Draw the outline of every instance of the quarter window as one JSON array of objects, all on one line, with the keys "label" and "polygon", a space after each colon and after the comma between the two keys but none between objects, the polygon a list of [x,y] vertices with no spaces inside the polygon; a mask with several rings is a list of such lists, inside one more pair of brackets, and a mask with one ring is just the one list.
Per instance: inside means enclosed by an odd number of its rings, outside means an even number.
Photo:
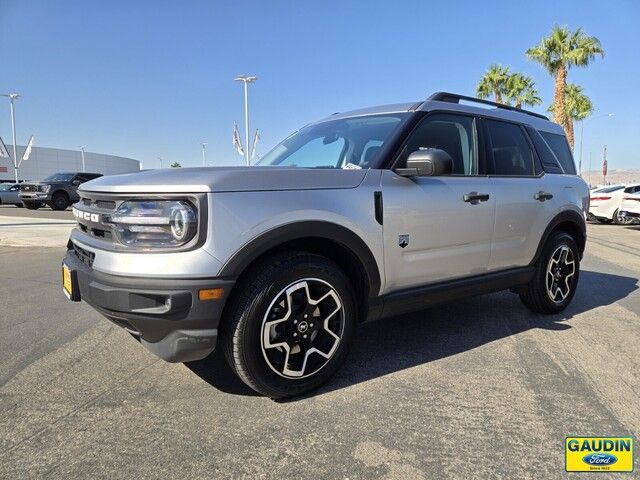
[{"label": "quarter window", "polygon": [[563,135],[540,131],[540,133],[555,155],[562,166],[564,173],[576,175],[576,170],[573,158],[567,140]]},{"label": "quarter window", "polygon": [[434,114],[427,117],[412,133],[407,141],[406,146],[398,163],[399,166],[404,166],[409,155],[414,151],[430,149],[440,149],[446,151],[451,157],[453,161],[452,174],[468,175],[475,174],[475,156],[474,123],[473,117],[447,114]]},{"label": "quarter window", "polygon": [[530,176],[535,175],[535,166],[533,157],[533,153],[521,127],[515,124],[492,120],[485,120],[490,138],[493,161],[493,175],[518,176]]}]

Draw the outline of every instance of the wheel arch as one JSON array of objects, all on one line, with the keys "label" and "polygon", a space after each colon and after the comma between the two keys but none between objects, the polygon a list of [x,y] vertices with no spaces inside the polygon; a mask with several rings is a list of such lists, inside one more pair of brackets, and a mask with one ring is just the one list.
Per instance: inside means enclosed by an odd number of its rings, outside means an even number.
[{"label": "wheel arch", "polygon": [[381,285],[381,275],[374,256],[367,244],[355,233],[347,228],[334,223],[322,221],[304,221],[281,226],[263,233],[246,244],[231,257],[223,266],[219,274],[222,277],[241,277],[258,261],[268,255],[286,250],[300,251],[317,254],[331,259],[343,269],[352,282],[360,303],[361,318],[366,318],[370,302],[378,297]]},{"label": "wheel arch", "polygon": [[534,258],[531,264],[535,264],[540,256],[545,245],[551,234],[557,231],[562,231],[570,234],[576,242],[580,251],[580,256],[582,259],[586,244],[586,223],[584,219],[578,212],[571,210],[567,210],[556,215],[548,225],[542,236]]}]

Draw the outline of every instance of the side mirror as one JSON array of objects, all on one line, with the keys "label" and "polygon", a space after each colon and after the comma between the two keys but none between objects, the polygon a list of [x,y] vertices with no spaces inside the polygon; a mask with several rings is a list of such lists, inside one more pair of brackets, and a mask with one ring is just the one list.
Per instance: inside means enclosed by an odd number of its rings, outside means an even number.
[{"label": "side mirror", "polygon": [[82,183],[81,182],[80,180],[73,180],[72,183],[72,185],[77,186],[78,186]]},{"label": "side mirror", "polygon": [[451,157],[446,151],[438,149],[426,149],[412,152],[408,157],[405,168],[399,168],[395,169],[395,173],[401,176],[411,177],[414,176],[440,176],[452,174],[453,162]]}]

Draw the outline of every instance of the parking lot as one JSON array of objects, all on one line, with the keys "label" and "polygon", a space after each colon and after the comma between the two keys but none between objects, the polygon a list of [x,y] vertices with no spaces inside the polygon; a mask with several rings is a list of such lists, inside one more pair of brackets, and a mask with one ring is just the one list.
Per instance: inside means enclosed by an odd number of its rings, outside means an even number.
[{"label": "parking lot", "polygon": [[[640,435],[640,283],[640,226],[588,225],[589,241],[575,300],[561,316],[538,316],[525,309],[516,295],[504,292],[438,307],[423,312],[360,326],[355,348],[345,366],[328,385],[306,397],[278,403],[255,395],[233,377],[219,355],[189,365],[165,363],[151,355],[124,331],[106,321],[85,304],[68,303],[60,288],[60,261],[65,247],[28,247],[0,246],[1,281],[0,338],[0,477],[9,479],[43,477],[68,478],[384,478],[388,479],[455,478],[564,478],[564,436],[578,435]],[[7,207],[0,209],[0,217],[14,215],[39,221],[71,219],[70,212],[34,211]]]}]

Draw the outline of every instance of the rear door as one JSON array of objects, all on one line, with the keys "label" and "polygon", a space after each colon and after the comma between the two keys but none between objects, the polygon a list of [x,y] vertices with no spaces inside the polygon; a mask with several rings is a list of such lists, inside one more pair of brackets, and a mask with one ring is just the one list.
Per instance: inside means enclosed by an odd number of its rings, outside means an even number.
[{"label": "rear door", "polygon": [[559,182],[552,182],[545,175],[530,139],[523,126],[515,123],[492,119],[483,119],[482,122],[486,140],[485,147],[492,187],[495,195],[495,223],[488,269],[494,271],[527,265],[533,259],[544,231],[553,216],[557,206]]},{"label": "rear door", "polygon": [[[396,175],[392,170],[384,170],[381,178],[384,204],[383,228],[384,236],[384,255],[387,292],[485,273],[488,267],[494,216],[494,199],[490,178],[478,174],[478,141],[476,120],[473,116],[447,113],[433,113],[426,116],[409,136],[396,163],[396,167],[405,166],[408,155],[416,150],[434,148],[445,150],[453,158],[453,174],[448,176],[418,177],[407,178]],[[482,200],[470,198],[469,194],[479,196]]]}]

